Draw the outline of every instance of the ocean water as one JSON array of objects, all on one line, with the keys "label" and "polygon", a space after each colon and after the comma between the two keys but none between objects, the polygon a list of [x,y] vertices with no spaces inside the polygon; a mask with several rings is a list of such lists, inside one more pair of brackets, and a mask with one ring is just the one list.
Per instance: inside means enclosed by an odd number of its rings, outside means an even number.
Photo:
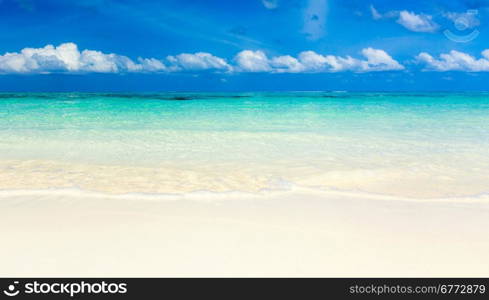
[{"label": "ocean water", "polygon": [[195,192],[242,192],[263,193],[300,187],[322,191],[349,192],[423,199],[459,197],[478,197],[489,193],[489,93],[412,93],[279,92],[273,93],[170,93],[148,94],[28,93],[0,93],[0,191],[31,191],[66,189],[115,194],[139,193],[158,194],[183,194]]}]

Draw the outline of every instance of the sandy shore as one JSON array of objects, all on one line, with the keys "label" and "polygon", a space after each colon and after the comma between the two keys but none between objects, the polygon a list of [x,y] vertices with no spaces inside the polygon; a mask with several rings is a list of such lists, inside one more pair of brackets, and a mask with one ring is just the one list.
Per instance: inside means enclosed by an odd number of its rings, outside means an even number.
[{"label": "sandy shore", "polygon": [[267,197],[248,195],[211,196],[171,199],[127,197],[112,197],[49,193],[31,194],[0,194],[0,228],[3,242],[0,248],[0,276],[237,276],[485,276],[489,275],[489,201],[409,201],[346,195],[326,195],[297,190],[292,192],[271,194]]}]

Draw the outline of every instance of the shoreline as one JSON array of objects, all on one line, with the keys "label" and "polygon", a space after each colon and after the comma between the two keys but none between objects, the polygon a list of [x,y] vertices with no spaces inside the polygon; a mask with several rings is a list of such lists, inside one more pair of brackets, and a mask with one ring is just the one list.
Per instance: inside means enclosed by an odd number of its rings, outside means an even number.
[{"label": "shoreline", "polygon": [[330,196],[358,196],[376,199],[383,198],[398,200],[413,200],[430,201],[434,200],[463,201],[489,201],[489,192],[488,188],[489,176],[485,173],[471,173],[467,170],[444,169],[438,166],[435,173],[431,165],[420,167],[397,166],[341,167],[316,166],[311,163],[270,163],[266,164],[250,163],[193,164],[189,162],[181,165],[175,162],[158,165],[151,167],[110,164],[89,164],[77,162],[34,160],[0,160],[0,193],[17,192],[31,193],[31,191],[63,193],[73,194],[76,190],[88,196],[97,195],[112,197],[116,195],[134,195],[145,198],[149,196],[183,196],[204,193],[209,193],[212,197],[231,196],[235,193],[248,197],[259,194],[266,194],[304,189]]},{"label": "shoreline", "polygon": [[304,187],[296,185],[289,185],[286,187],[271,189],[261,189],[255,192],[245,191],[226,191],[218,192],[214,191],[198,190],[182,193],[162,193],[140,192],[119,193],[111,192],[87,190],[76,188],[62,188],[26,189],[6,189],[0,190],[0,200],[5,199],[23,197],[41,198],[62,197],[69,197],[90,199],[94,200],[101,199],[132,201],[185,201],[208,202],[237,201],[244,200],[265,201],[279,197],[286,198],[295,197],[297,194],[307,198],[314,198],[326,200],[333,198],[344,198],[359,199],[377,201],[392,201],[420,203],[436,203],[467,204],[489,204],[489,193],[484,193],[464,196],[442,197],[435,198],[429,197],[423,198],[371,193],[360,191],[350,191],[334,189]]}]

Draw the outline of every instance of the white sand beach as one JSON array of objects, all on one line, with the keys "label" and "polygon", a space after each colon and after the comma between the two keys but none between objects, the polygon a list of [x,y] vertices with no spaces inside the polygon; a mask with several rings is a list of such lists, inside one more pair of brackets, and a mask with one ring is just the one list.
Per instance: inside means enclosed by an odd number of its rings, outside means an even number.
[{"label": "white sand beach", "polygon": [[213,194],[197,193],[190,196],[161,198],[141,195],[107,196],[100,194],[85,194],[74,191],[48,191],[2,192],[0,196],[0,226],[3,243],[0,252],[0,276],[115,276],[323,276],[489,276],[489,202],[486,198],[431,200],[409,200],[385,197],[336,193],[323,194],[295,188],[292,192],[270,194],[265,197],[255,194]]}]

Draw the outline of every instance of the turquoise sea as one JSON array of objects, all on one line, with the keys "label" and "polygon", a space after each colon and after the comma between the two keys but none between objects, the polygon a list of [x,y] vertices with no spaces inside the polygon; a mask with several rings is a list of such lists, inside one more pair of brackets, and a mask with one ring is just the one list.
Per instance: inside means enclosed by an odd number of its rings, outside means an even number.
[{"label": "turquoise sea", "polygon": [[120,194],[127,193],[189,193],[198,191],[219,192],[250,192],[259,193],[298,186],[325,191],[351,192],[414,198],[477,197],[489,193],[489,93],[361,93],[339,92],[278,92],[274,93],[170,93],[120,94],[64,93],[0,93],[0,187],[1,191],[71,189]]}]

